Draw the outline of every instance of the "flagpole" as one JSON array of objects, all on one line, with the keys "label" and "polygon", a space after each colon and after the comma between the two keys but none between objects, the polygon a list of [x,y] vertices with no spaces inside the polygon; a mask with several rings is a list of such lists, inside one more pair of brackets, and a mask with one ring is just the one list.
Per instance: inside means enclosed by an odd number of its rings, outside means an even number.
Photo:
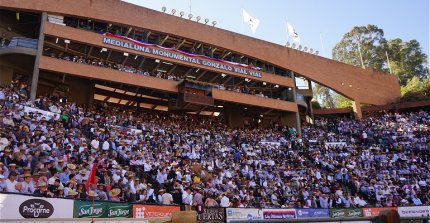
[{"label": "flagpole", "polygon": [[361,64],[363,69],[365,69],[365,68],[362,56],[361,49],[359,41],[358,42],[358,47],[359,53]]},{"label": "flagpole", "polygon": [[[92,218],[91,223],[94,223],[94,200],[95,196],[92,196]],[[91,188],[91,185],[90,186]]]},{"label": "flagpole", "polygon": [[392,73],[392,71],[389,59],[387,51],[385,52],[386,54],[386,56],[389,69],[391,75]]},{"label": "flagpole", "polygon": [[327,58],[329,58],[326,53],[324,46],[323,37],[322,38],[322,33],[320,33],[320,41],[321,43],[322,51],[326,57]]}]

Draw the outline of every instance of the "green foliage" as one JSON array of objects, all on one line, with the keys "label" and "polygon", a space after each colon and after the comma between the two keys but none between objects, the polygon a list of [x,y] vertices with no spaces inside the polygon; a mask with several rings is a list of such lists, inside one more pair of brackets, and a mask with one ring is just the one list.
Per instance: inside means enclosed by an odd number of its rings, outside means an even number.
[{"label": "green foliage", "polygon": [[[388,72],[391,66],[392,73],[398,76],[401,86],[403,101],[422,100],[429,99],[430,89],[430,81],[429,68],[426,66],[427,62],[427,55],[423,53],[420,44],[417,40],[404,41],[399,38],[389,40],[385,39],[383,30],[374,25],[369,25],[365,26],[357,26],[343,36],[342,40],[336,44],[332,51],[333,59],[344,63],[356,66],[361,67],[360,52],[361,51],[364,66]],[[351,102],[342,96],[335,93],[330,96],[337,107],[349,107]],[[325,94],[330,90],[319,91]],[[388,65],[387,54],[390,62]],[[327,95],[322,98],[329,98]]]},{"label": "green foliage", "polygon": [[315,109],[321,109],[321,106],[319,102],[315,100],[312,100],[311,103],[312,108]]},{"label": "green foliage", "polygon": [[335,101],[336,107],[339,108],[351,108],[352,106],[352,101],[349,99],[339,94],[335,93],[333,97]]},{"label": "green foliage", "polygon": [[333,94],[331,90],[328,88],[323,86],[316,83],[315,84],[313,88],[313,93],[314,97],[317,101],[321,101],[320,107],[327,108],[335,108],[335,102],[332,95]]},{"label": "green foliage", "polygon": [[359,48],[361,51],[364,67],[371,67],[377,69],[382,69],[385,61],[384,52],[383,48],[381,46],[385,45],[386,40],[385,39],[383,30],[374,25],[369,25],[365,26],[354,27],[352,30],[345,34],[340,42],[336,44],[332,51],[332,55],[333,59],[344,63],[356,66],[361,67],[360,53]]},{"label": "green foliage", "polygon": [[407,82],[406,86],[402,86],[401,89],[402,98],[401,99],[402,102],[416,101],[425,100],[430,100],[430,75],[427,75],[425,79],[422,81],[417,77],[416,76],[407,81]]}]

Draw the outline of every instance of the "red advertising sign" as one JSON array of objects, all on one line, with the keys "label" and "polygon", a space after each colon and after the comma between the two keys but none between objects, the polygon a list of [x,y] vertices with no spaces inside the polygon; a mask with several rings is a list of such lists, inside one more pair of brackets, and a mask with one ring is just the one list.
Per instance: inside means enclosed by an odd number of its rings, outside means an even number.
[{"label": "red advertising sign", "polygon": [[158,218],[167,217],[171,217],[173,211],[174,212],[179,212],[181,207],[177,206],[165,206],[151,205],[147,205],[133,204],[133,218],[155,218],[160,217]]},{"label": "red advertising sign", "polygon": [[364,208],[362,209],[363,213],[363,217],[373,217],[378,216],[381,211],[389,210],[393,210],[397,211],[397,207],[382,207],[378,208]]}]

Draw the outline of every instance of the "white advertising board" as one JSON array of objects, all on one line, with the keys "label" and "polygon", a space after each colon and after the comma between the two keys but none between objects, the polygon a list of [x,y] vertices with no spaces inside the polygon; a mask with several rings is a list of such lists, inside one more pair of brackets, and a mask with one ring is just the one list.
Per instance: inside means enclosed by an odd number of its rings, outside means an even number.
[{"label": "white advertising board", "polygon": [[430,206],[413,206],[409,207],[398,207],[398,212],[401,218],[402,217],[417,217],[430,216]]},{"label": "white advertising board", "polygon": [[8,194],[0,194],[0,219],[47,219],[45,218],[54,219],[64,219],[73,218],[73,200],[52,198],[35,197],[22,195]]},{"label": "white advertising board", "polygon": [[227,208],[226,211],[227,222],[234,220],[246,220],[250,221],[257,220],[263,220],[263,214],[261,209],[243,208]]}]

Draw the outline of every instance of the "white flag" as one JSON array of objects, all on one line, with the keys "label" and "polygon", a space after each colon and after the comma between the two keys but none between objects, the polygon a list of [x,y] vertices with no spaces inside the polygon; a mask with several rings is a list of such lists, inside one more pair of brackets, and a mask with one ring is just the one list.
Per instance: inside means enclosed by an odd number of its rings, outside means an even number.
[{"label": "white flag", "polygon": [[243,19],[245,23],[249,24],[251,29],[252,33],[255,33],[257,28],[258,28],[260,20],[256,18],[251,16],[250,14],[243,9],[242,8]]},{"label": "white flag", "polygon": [[288,31],[289,35],[292,37],[293,41],[300,43],[300,38],[298,34],[295,30],[293,26],[291,24],[287,23]]}]

